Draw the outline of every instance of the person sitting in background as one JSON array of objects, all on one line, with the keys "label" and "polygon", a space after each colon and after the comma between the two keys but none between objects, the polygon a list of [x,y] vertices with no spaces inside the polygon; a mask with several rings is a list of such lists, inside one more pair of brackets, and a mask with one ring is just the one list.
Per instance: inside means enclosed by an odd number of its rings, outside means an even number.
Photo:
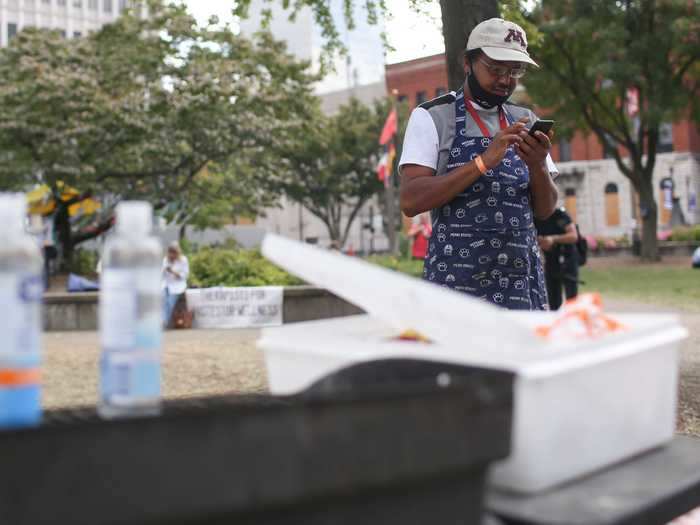
[{"label": "person sitting in background", "polygon": [[169,326],[174,308],[179,298],[185,293],[187,286],[187,280],[189,273],[189,263],[187,257],[182,254],[179,244],[174,242],[168,246],[167,253],[163,261],[163,279],[164,299],[163,303],[164,311],[163,320],[165,328]]},{"label": "person sitting in background", "polygon": [[408,236],[412,238],[411,254],[413,259],[424,259],[428,248],[428,242],[432,233],[431,221],[429,212],[425,212],[413,217],[412,224],[408,232]]},{"label": "person sitting in background", "polygon": [[564,208],[557,208],[550,217],[544,220],[534,220],[538,234],[538,243],[545,255],[545,278],[550,310],[556,310],[562,305],[562,286],[564,287],[566,298],[571,299],[577,296],[579,278],[579,268],[575,245],[578,239],[578,233],[574,222]]}]

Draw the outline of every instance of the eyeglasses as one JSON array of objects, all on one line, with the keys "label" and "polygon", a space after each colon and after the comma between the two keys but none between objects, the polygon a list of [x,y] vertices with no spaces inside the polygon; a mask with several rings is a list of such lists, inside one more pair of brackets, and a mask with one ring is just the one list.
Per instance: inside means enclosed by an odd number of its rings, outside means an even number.
[{"label": "eyeglasses", "polygon": [[497,65],[489,63],[482,59],[478,59],[481,63],[485,65],[489,72],[491,74],[496,77],[503,77],[507,76],[516,79],[522,78],[526,74],[527,70],[527,66],[520,66],[515,68],[511,68],[507,66]]}]

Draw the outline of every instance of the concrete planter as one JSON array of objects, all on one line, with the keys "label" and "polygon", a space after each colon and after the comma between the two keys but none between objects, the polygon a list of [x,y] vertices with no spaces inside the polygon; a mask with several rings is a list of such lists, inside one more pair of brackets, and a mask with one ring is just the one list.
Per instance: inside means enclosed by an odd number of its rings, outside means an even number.
[{"label": "concrete planter", "polygon": [[[44,296],[44,331],[83,331],[97,330],[98,320],[98,292],[83,292],[81,293],[49,293]],[[289,323],[359,314],[362,310],[336,296],[324,289],[310,286],[285,287],[284,293],[283,312],[283,319],[285,323]]]}]

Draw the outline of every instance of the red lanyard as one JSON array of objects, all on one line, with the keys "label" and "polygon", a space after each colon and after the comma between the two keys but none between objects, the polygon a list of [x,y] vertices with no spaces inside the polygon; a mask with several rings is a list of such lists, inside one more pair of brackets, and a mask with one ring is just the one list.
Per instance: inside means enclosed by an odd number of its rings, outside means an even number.
[{"label": "red lanyard", "polygon": [[[491,137],[490,132],[472,105],[471,101],[465,98],[465,106],[469,113],[480,129],[484,137]],[[504,110],[499,106],[499,122],[501,131],[502,130],[509,126],[507,119],[506,119]],[[466,120],[465,122],[465,129],[466,127]]]}]

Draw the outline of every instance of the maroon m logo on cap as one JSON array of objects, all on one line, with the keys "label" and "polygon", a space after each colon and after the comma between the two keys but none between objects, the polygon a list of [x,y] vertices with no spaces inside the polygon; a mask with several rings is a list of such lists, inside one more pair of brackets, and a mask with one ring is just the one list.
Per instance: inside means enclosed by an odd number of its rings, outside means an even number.
[{"label": "maroon m logo on cap", "polygon": [[524,37],[521,31],[514,29],[508,29],[508,32],[504,40],[506,42],[512,42],[510,41],[518,42],[523,48],[527,48]]}]

